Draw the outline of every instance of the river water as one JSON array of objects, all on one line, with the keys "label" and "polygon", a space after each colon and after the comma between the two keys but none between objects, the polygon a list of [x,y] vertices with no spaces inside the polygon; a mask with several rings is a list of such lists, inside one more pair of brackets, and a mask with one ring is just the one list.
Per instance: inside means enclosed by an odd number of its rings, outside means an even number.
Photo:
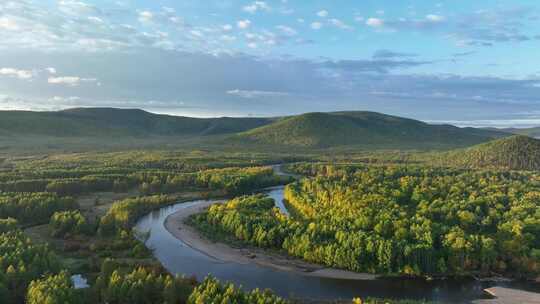
[{"label": "river water", "polygon": [[[172,273],[189,276],[194,274],[199,280],[210,274],[222,281],[229,281],[242,286],[247,289],[262,288],[269,288],[281,296],[312,299],[350,299],[354,297],[374,297],[404,299],[419,299],[434,300],[452,303],[467,303],[475,299],[488,298],[482,289],[495,286],[503,286],[531,291],[540,292],[540,285],[529,282],[481,282],[470,279],[450,280],[435,280],[429,281],[418,279],[381,279],[360,281],[311,277],[300,274],[268,268],[257,265],[246,265],[230,262],[222,262],[214,259],[186,245],[169,233],[163,225],[168,216],[184,208],[204,202],[206,200],[198,200],[193,202],[181,203],[160,209],[149,214],[140,219],[135,228],[138,232],[149,232],[149,237],[146,243],[147,247],[153,250],[155,257]],[[276,204],[283,212],[287,212],[283,204],[283,186],[267,189],[267,194],[276,200]]]}]

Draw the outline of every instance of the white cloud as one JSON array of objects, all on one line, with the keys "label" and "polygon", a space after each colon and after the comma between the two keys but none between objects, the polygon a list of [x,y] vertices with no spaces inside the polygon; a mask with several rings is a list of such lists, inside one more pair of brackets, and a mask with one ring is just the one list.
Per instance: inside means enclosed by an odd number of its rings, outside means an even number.
[{"label": "white cloud", "polygon": [[222,29],[225,31],[231,31],[233,28],[233,26],[229,24],[226,24],[222,26]]},{"label": "white cloud", "polygon": [[270,7],[266,2],[262,1],[256,1],[252,3],[252,4],[244,6],[243,9],[246,12],[253,14],[257,12],[258,11],[270,11]]},{"label": "white cloud", "polygon": [[334,18],[332,19],[329,20],[329,21],[332,25],[341,29],[347,30],[351,30],[354,29],[350,26],[346,24],[342,21],[338,19]]},{"label": "white cloud", "polygon": [[167,13],[173,14],[177,12],[176,11],[174,8],[166,7],[162,7],[162,10]]},{"label": "white cloud", "polygon": [[84,82],[96,83],[96,85],[100,86],[101,84],[94,78],[83,78],[76,76],[64,76],[60,77],[49,77],[48,79],[48,83],[51,84],[56,84],[72,86],[77,86]]},{"label": "white cloud", "polygon": [[298,34],[298,32],[294,29],[290,27],[283,25],[279,25],[275,27],[282,32],[284,34],[288,36],[294,36]]},{"label": "white cloud", "polygon": [[380,27],[384,26],[384,20],[377,18],[369,18],[368,20],[367,18],[366,25],[367,25],[371,27]]},{"label": "white cloud", "polygon": [[19,79],[25,79],[23,80],[31,79],[34,75],[33,71],[27,70],[23,70],[12,68],[0,68],[0,75],[1,75],[18,78]]},{"label": "white cloud", "polygon": [[426,15],[426,19],[429,21],[434,22],[442,22],[446,20],[446,18],[444,16],[432,14],[428,14],[430,15]]},{"label": "white cloud", "polygon": [[254,49],[258,48],[258,47],[257,43],[253,42],[251,42],[247,44],[248,47]]},{"label": "white cloud", "polygon": [[148,11],[141,11],[140,13],[139,11],[139,15],[138,19],[139,21],[144,23],[151,22],[154,16],[154,14],[152,12]]},{"label": "white cloud", "polygon": [[251,21],[247,19],[243,20],[241,20],[237,22],[237,27],[241,29],[246,29],[250,27],[251,25]]},{"label": "white cloud", "polygon": [[242,98],[251,99],[256,98],[275,97],[280,97],[289,96],[290,94],[285,92],[267,91],[251,90],[247,90],[233,89],[235,90],[230,90],[226,92],[226,93],[230,95],[234,95]]},{"label": "white cloud", "polygon": [[236,37],[235,36],[227,35],[223,35],[219,38],[223,41],[228,42],[232,42],[236,40]]},{"label": "white cloud", "polygon": [[49,67],[45,69],[49,74],[55,74],[57,73],[56,69],[52,67]]},{"label": "white cloud", "polygon": [[204,35],[201,31],[197,30],[191,30],[190,33],[194,36],[198,38],[203,38],[204,36]]},{"label": "white cloud", "polygon": [[328,14],[329,14],[327,10],[322,10],[318,12],[317,11],[317,16],[324,18],[328,16]]},{"label": "white cloud", "polygon": [[102,24],[104,23],[103,19],[100,18],[95,16],[89,16],[88,19],[90,21],[97,24]]},{"label": "white cloud", "polygon": [[0,29],[8,30],[13,31],[19,30],[19,27],[16,22],[11,18],[7,17],[3,16],[5,17],[0,17]]},{"label": "white cloud", "polygon": [[60,11],[66,14],[71,15],[77,16],[88,15],[97,15],[102,14],[100,10],[94,6],[81,1],[73,0],[63,0],[58,2],[58,7]]},{"label": "white cloud", "polygon": [[321,29],[323,25],[321,24],[323,23],[318,22],[315,22],[311,23],[311,28],[315,30],[317,30]]}]

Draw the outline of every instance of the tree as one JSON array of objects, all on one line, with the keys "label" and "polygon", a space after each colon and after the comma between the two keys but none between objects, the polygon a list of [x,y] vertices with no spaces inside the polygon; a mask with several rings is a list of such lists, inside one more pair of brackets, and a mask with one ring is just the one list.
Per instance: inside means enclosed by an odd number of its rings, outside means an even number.
[{"label": "tree", "polygon": [[49,223],[49,227],[51,230],[51,235],[55,237],[63,237],[67,235],[88,234],[92,232],[89,224],[86,219],[81,213],[80,211],[77,210],[73,211],[69,211],[57,212],[53,214],[51,218]]},{"label": "tree", "polygon": [[41,279],[32,281],[29,286],[26,297],[26,304],[61,304],[68,303],[72,304],[83,303],[81,297],[74,288],[70,276],[65,270],[56,275],[49,275]]}]

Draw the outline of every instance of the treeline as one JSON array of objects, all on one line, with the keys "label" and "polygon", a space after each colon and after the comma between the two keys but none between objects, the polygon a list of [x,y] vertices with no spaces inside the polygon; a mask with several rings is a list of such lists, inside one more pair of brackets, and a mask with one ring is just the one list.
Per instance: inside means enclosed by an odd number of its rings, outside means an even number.
[{"label": "treeline", "polygon": [[136,171],[147,170],[161,170],[187,173],[211,169],[235,167],[263,166],[280,163],[287,163],[304,160],[305,158],[285,154],[267,153],[252,153],[218,152],[195,150],[187,151],[135,151],[104,153],[90,153],[55,155],[40,159],[30,159],[16,162],[16,170],[20,172],[43,171],[75,171],[88,170],[90,174],[125,174],[126,172],[115,172],[115,170],[132,170]]},{"label": "treeline", "polygon": [[78,208],[76,201],[70,197],[60,197],[59,195],[52,193],[4,193],[0,192],[0,218],[8,218],[10,217],[16,219],[23,224],[32,224],[46,222],[48,221],[52,214],[58,211],[70,210]]},{"label": "treeline", "polygon": [[135,304],[160,303],[169,304],[186,303],[187,300],[197,282],[194,278],[187,278],[176,276],[172,276],[160,267],[139,266],[134,268],[130,267],[126,268],[122,265],[117,264],[114,260],[106,259],[102,265],[100,274],[93,289],[93,303]]},{"label": "treeline", "polygon": [[64,168],[57,168],[59,169],[45,167],[43,168],[37,167],[27,168],[22,170],[20,169],[16,169],[0,172],[0,182],[3,183],[15,180],[42,180],[65,179],[70,179],[81,178],[87,176],[123,175],[127,175],[138,170],[133,168],[109,167],[103,167],[83,168],[71,165],[71,166]]},{"label": "treeline", "polygon": [[65,196],[75,196],[87,193],[106,191],[122,192],[133,188],[138,185],[136,180],[130,176],[120,175],[113,175],[85,176],[81,178],[69,178],[47,179],[26,179],[14,180],[0,183],[0,191],[9,192],[50,192]]},{"label": "treeline", "polygon": [[285,194],[292,217],[286,218],[274,209],[266,198],[257,196],[239,199],[222,206],[212,206],[208,212],[196,217],[195,222],[200,228],[232,234],[237,238],[258,246],[280,249],[308,261],[359,272],[417,274],[458,274],[471,272],[527,274],[540,273],[540,176],[534,173],[456,170],[393,166],[346,167],[319,166],[309,169],[315,177],[288,185]]},{"label": "treeline", "polygon": [[249,292],[245,292],[232,284],[222,284],[216,279],[212,277],[208,277],[198,286],[197,286],[189,298],[187,302],[189,304],[223,303],[248,304],[256,303],[265,304],[283,304],[292,303],[275,295],[269,290],[262,291],[258,289],[255,289]]},{"label": "treeline", "polygon": [[176,201],[175,197],[164,195],[157,195],[153,196],[131,198],[115,202],[105,215],[101,219],[99,225],[99,233],[102,235],[111,235],[121,231],[129,231],[136,221],[142,216],[153,210],[157,209],[170,204]]},{"label": "treeline", "polygon": [[228,238],[232,237],[259,247],[270,248],[280,248],[292,229],[285,224],[286,219],[276,207],[272,199],[263,194],[239,197],[231,200],[225,204],[215,204],[210,207],[208,212],[197,214],[190,218],[190,223],[202,230],[206,235],[215,238]]},{"label": "treeline", "polygon": [[214,278],[208,277],[200,285],[196,279],[170,275],[161,266],[128,266],[111,259],[105,259],[101,267],[100,274],[91,288],[85,303],[137,304],[144,304],[159,303],[170,304],[191,303],[195,304],[218,303],[257,303],[274,304],[289,303],[267,291],[254,290],[246,293],[232,284],[222,284]]},{"label": "treeline", "polygon": [[64,196],[77,196],[83,194],[97,192],[124,192],[137,187],[143,194],[172,193],[192,189],[219,190],[226,194],[238,194],[258,188],[276,185],[287,182],[287,178],[274,176],[271,167],[235,167],[223,169],[212,169],[189,173],[173,171],[153,170],[136,171],[124,174],[114,174],[90,175],[76,178],[64,177],[41,179],[32,179],[24,178],[0,182],[0,191],[7,192],[49,192]]},{"label": "treeline", "polygon": [[248,167],[246,168],[233,168],[206,170],[194,173],[189,173],[173,174],[169,172],[155,173],[157,172],[144,172],[136,174],[135,177],[139,182],[141,192],[146,194],[165,193],[172,193],[182,191],[188,189],[199,189],[219,191],[226,195],[234,195],[248,192],[253,190],[285,183],[290,180],[285,177],[273,175],[273,171],[271,167]]}]

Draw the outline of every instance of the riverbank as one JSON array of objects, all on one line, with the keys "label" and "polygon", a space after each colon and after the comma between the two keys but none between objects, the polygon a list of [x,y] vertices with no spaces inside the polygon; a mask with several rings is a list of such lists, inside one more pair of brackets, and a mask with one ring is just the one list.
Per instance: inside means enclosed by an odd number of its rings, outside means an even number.
[{"label": "riverbank", "polygon": [[292,272],[307,276],[336,279],[357,280],[375,280],[378,276],[371,274],[354,272],[330,268],[305,262],[301,260],[275,253],[270,253],[258,248],[233,248],[226,244],[213,242],[205,238],[194,228],[184,222],[192,215],[202,212],[212,204],[224,203],[220,201],[200,201],[202,202],[187,206],[172,214],[167,217],[164,224],[166,230],[176,238],[195,250],[200,252],[217,261],[227,263],[254,264],[279,270]]},{"label": "riverbank", "polygon": [[510,304],[517,303],[536,304],[540,304],[540,294],[526,291],[508,288],[500,287],[486,288],[484,291],[496,299],[492,299],[478,300],[472,302],[475,304]]}]

